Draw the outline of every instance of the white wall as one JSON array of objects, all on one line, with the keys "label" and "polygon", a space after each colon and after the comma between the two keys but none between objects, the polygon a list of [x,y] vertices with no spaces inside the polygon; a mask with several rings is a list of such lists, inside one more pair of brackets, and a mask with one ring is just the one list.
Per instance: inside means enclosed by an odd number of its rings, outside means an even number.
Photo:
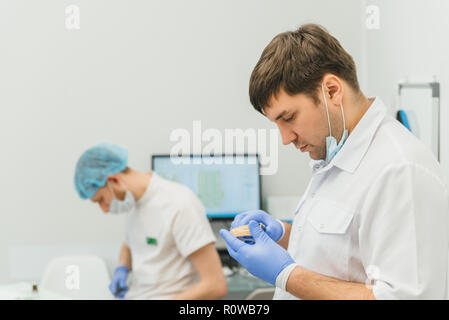
[{"label": "white wall", "polygon": [[[11,281],[9,249],[22,248],[51,247],[96,245],[119,245],[123,235],[123,218],[104,216],[92,203],[78,199],[73,186],[73,170],[78,157],[87,148],[99,142],[110,141],[129,148],[130,166],[140,170],[149,170],[152,153],[168,153],[172,144],[168,137],[173,129],[182,127],[191,130],[193,120],[202,120],[203,128],[273,128],[271,124],[251,108],[248,97],[249,76],[263,49],[277,33],[293,29],[305,22],[317,22],[329,29],[361,65],[362,57],[361,1],[355,0],[340,1],[256,0],[161,0],[157,1],[65,0],[9,0],[0,2],[0,135],[1,139],[0,208],[0,283]],[[310,176],[307,155],[301,154],[291,146],[279,145],[279,173],[263,179],[264,195],[298,195],[303,192]],[[65,7],[70,4],[78,5],[81,11],[81,30],[68,32],[65,27]],[[37,268],[36,255],[23,258],[23,253],[19,260],[28,260],[30,268]]]},{"label": "white wall", "polygon": [[367,90],[370,95],[380,96],[392,109],[396,107],[397,83],[407,77],[411,80],[416,79],[431,80],[434,75],[440,83],[440,127],[441,133],[440,138],[440,161],[445,172],[446,182],[449,174],[449,130],[448,126],[449,120],[449,97],[447,93],[449,89],[449,43],[448,39],[449,23],[447,16],[449,9],[449,2],[445,0],[379,0],[375,1],[365,0],[366,5],[372,4],[378,6],[380,10],[380,30],[366,30],[366,68],[365,73]]}]

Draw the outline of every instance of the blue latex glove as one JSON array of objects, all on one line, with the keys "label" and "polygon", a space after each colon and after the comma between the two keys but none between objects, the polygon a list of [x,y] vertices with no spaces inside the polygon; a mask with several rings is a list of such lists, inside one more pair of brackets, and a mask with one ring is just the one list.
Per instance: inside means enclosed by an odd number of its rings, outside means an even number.
[{"label": "blue latex glove", "polygon": [[122,298],[123,298],[128,290],[127,284],[127,280],[129,272],[128,268],[126,266],[122,265],[123,266],[118,266],[115,270],[113,276],[113,278],[109,286],[109,288],[112,294],[117,297]]},{"label": "blue latex glove", "polygon": [[231,225],[231,229],[233,229],[241,226],[246,225],[252,220],[263,223],[265,226],[267,235],[276,242],[280,240],[284,233],[284,229],[282,224],[276,219],[267,213],[261,210],[254,210],[250,211],[247,211],[237,215]]},{"label": "blue latex glove", "polygon": [[226,242],[227,249],[230,255],[241,264],[253,275],[263,280],[268,282],[274,286],[278,275],[286,267],[294,262],[294,261],[287,251],[280,246],[265,233],[257,222],[253,220],[249,222],[249,229],[255,241],[255,244],[247,244],[233,236],[229,231],[222,229],[220,230],[220,234]]}]

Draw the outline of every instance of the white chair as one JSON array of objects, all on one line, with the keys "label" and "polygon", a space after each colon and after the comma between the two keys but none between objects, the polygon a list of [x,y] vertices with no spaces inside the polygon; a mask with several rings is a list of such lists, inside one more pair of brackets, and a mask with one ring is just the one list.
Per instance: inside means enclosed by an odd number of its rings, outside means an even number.
[{"label": "white chair", "polygon": [[78,256],[64,256],[53,259],[47,266],[41,281],[39,287],[71,299],[93,299],[97,300],[108,299],[114,299],[109,290],[110,277],[106,265],[102,259],[93,255],[80,255]]},{"label": "white chair", "polygon": [[258,288],[249,294],[246,298],[246,300],[272,300],[273,296],[274,296],[275,288]]}]

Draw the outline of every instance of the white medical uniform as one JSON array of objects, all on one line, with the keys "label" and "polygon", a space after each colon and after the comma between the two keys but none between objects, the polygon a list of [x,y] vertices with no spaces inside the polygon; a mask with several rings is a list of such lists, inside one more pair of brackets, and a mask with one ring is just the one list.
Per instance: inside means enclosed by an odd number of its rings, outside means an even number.
[{"label": "white medical uniform", "polygon": [[128,215],[127,220],[126,243],[131,250],[132,260],[132,280],[125,298],[132,299],[167,299],[189,288],[197,282],[199,278],[194,267],[188,258],[189,255],[208,244],[216,240],[206,216],[205,208],[191,190],[180,184],[164,179],[153,172],[149,185],[143,196],[136,204],[136,210]]},{"label": "white medical uniform", "polygon": [[[449,197],[440,166],[429,149],[400,123],[387,114],[386,108],[379,98],[375,98],[367,111],[349,136],[342,148],[327,166],[323,166],[323,160],[312,161],[313,174],[306,191],[298,205],[290,234],[288,251],[299,266],[316,273],[346,281],[364,283],[370,286],[376,299],[447,299],[447,287],[449,236]],[[298,299],[281,289],[277,288],[273,299]]]}]

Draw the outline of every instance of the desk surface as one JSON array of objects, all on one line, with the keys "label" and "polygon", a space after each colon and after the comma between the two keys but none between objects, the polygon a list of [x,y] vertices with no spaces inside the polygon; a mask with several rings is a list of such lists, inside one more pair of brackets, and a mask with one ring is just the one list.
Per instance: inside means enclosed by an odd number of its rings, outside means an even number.
[{"label": "desk surface", "polygon": [[238,300],[240,299],[244,299],[252,292],[257,289],[262,288],[273,288],[272,285],[260,279],[253,276],[243,269],[226,276],[226,279],[228,287],[228,295],[223,299],[234,299]]},{"label": "desk surface", "polygon": [[33,295],[32,290],[32,282],[21,282],[5,285],[0,286],[0,300],[69,300],[69,298],[62,296],[58,294],[45,289],[39,288],[38,293]]},{"label": "desk surface", "polygon": [[[228,288],[228,294],[224,299],[245,299],[250,293],[259,288],[268,288],[272,287],[270,284],[249,274],[246,270],[239,270],[227,276],[226,277]],[[39,288],[38,294],[34,295],[32,293],[32,287],[33,283],[29,282],[19,282],[0,286],[0,300],[68,300],[69,298],[42,288]]]}]

